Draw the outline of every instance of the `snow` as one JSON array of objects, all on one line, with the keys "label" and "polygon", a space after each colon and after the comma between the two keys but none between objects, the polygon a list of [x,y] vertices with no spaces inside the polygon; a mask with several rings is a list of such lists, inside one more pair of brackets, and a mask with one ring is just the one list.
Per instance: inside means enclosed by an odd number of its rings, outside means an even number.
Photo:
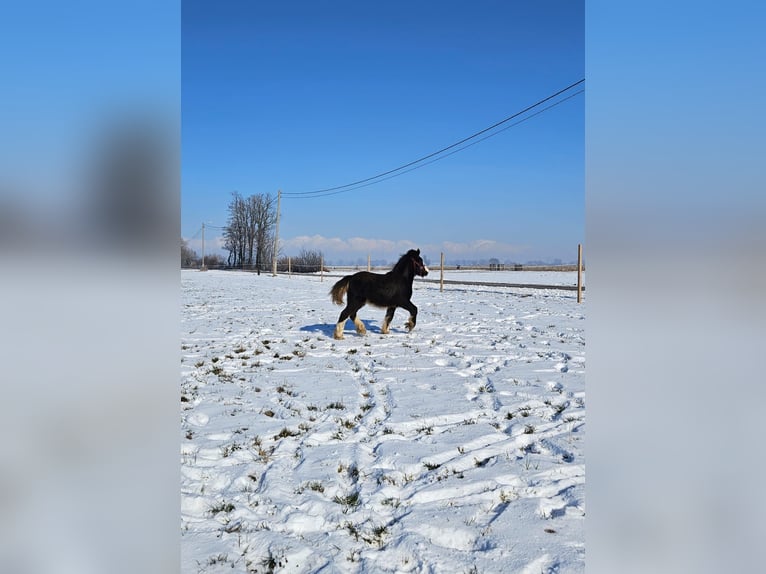
[{"label": "snow", "polygon": [[[358,336],[349,320],[343,341],[331,338],[341,308],[331,303],[328,292],[336,278],[213,271],[182,271],[181,406],[181,543],[183,572],[576,572],[584,570],[585,465],[583,445],[585,417],[584,303],[578,305],[574,291],[450,285],[440,292],[438,284],[415,280],[413,301],[419,308],[417,327],[409,334],[404,328],[407,312],[398,309],[389,335],[379,334],[384,310],[366,306],[359,313],[369,332]],[[472,281],[576,285],[576,273],[499,271],[464,275]]]}]

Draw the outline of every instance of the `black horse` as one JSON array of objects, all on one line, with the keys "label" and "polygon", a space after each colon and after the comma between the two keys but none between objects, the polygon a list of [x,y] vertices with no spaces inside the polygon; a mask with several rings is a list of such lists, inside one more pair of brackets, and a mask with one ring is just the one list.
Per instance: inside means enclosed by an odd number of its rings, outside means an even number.
[{"label": "black horse", "polygon": [[379,307],[386,307],[387,311],[380,332],[386,335],[397,307],[402,307],[411,313],[406,325],[408,331],[414,329],[416,323],[417,307],[411,302],[412,286],[415,275],[422,277],[428,275],[428,269],[420,256],[420,250],[411,249],[399,259],[391,271],[385,274],[379,274],[363,271],[343,277],[332,287],[330,294],[333,302],[339,305],[343,305],[343,296],[347,293],[347,305],[340,314],[334,334],[334,339],[343,339],[343,330],[347,319],[351,318],[355,325],[357,333],[363,335],[367,332],[364,325],[357,317],[357,311],[367,303]]}]

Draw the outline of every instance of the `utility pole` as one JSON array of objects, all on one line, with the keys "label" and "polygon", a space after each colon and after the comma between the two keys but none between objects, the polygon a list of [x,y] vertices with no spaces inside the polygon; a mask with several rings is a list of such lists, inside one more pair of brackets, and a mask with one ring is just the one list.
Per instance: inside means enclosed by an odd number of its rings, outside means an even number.
[{"label": "utility pole", "polygon": [[205,224],[203,221],[202,226],[202,262],[201,266],[200,271],[206,271],[207,269],[205,265]]},{"label": "utility pole", "polygon": [[578,243],[578,250],[577,273],[577,302],[580,303],[582,302],[582,245]]},{"label": "utility pole", "polygon": [[278,190],[277,207],[276,217],[275,236],[274,248],[272,266],[272,272],[273,276],[277,276],[277,265],[278,249],[279,227],[280,214],[281,194],[281,190]]}]

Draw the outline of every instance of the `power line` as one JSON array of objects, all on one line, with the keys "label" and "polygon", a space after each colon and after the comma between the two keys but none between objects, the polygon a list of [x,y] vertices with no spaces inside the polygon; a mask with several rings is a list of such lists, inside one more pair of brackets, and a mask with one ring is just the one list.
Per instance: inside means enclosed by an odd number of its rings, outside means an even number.
[{"label": "power line", "polygon": [[314,199],[344,193],[373,185],[399,176],[421,168],[441,160],[490,138],[535,117],[556,106],[584,92],[584,90],[580,90],[540,110],[505,127],[443,155],[439,156],[419,165],[415,165],[403,171],[366,183],[344,189],[308,196],[299,196],[291,197],[291,199]]},{"label": "power line", "polygon": [[[402,171],[430,159],[471,140],[526,113],[552,99],[583,83],[584,78],[554,93],[494,124],[437,151],[398,167],[367,178],[339,186],[304,192],[282,192],[284,197],[299,198],[321,197],[338,193],[342,190],[349,191],[377,183],[413,170]],[[554,106],[552,105],[528,117],[527,119],[533,117]],[[499,133],[521,122],[521,121],[496,132]],[[476,142],[481,141],[492,136],[488,136]],[[558,103],[566,101],[568,97]],[[443,157],[446,157],[453,154],[448,154]],[[395,175],[395,172],[402,172]]]}]

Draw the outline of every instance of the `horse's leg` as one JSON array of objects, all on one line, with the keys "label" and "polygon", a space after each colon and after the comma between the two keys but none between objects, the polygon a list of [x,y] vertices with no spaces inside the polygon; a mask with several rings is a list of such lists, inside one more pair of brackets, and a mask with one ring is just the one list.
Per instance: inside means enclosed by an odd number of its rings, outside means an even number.
[{"label": "horse's leg", "polygon": [[356,330],[358,334],[362,335],[366,334],[366,328],[357,315],[358,310],[367,302],[364,298],[355,297],[350,294],[347,297],[347,304],[345,309],[341,312],[334,335],[334,339],[343,339],[343,330],[345,325],[346,319],[351,318],[355,325]]},{"label": "horse's leg", "polygon": [[408,320],[405,325],[408,331],[411,331],[415,328],[418,309],[411,301],[409,301],[402,305],[403,308],[410,312],[410,316]]},{"label": "horse's leg", "polygon": [[338,340],[343,339],[343,331],[346,321],[350,314],[350,306],[349,304],[341,311],[335,330],[333,337]]},{"label": "horse's leg", "polygon": [[366,328],[364,324],[357,316],[357,311],[366,303],[363,301],[359,302],[355,301],[351,312],[349,316],[353,321],[355,325],[356,330],[359,335],[366,335]]},{"label": "horse's leg", "polygon": [[389,334],[389,326],[393,319],[396,308],[397,307],[393,306],[388,308],[381,328],[381,334]]}]

